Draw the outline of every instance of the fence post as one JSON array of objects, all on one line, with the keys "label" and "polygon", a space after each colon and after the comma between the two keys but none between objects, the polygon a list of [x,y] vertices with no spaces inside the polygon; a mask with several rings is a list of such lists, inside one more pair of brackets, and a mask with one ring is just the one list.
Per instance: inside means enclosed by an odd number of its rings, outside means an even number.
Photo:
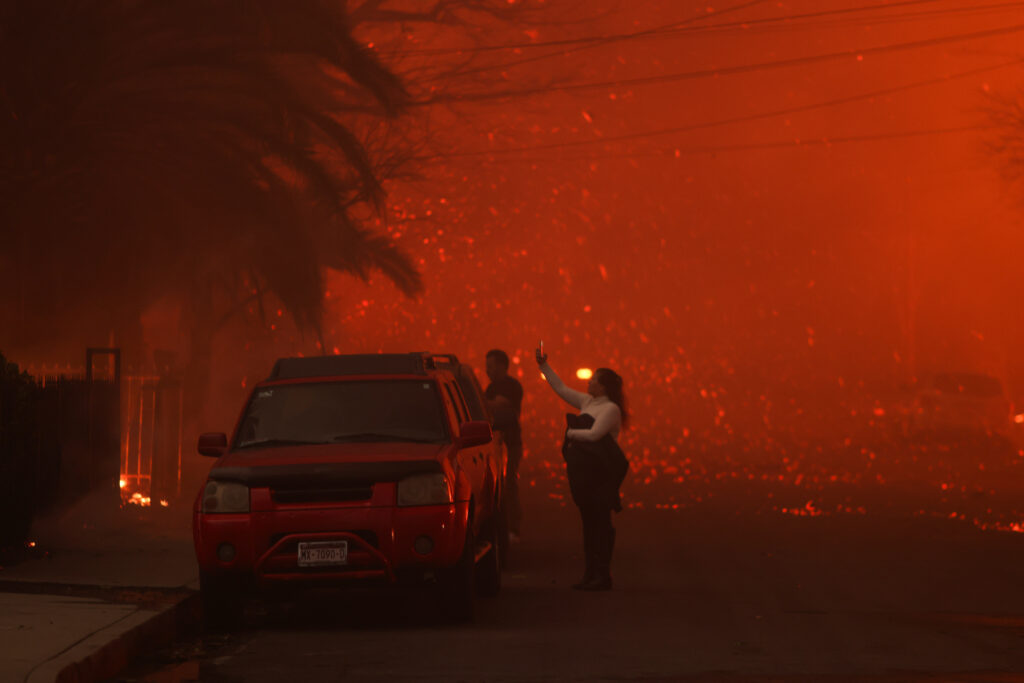
[{"label": "fence post", "polygon": [[[112,491],[116,491],[116,499],[120,504],[120,488],[118,483],[120,475],[121,403],[120,399],[121,387],[121,350],[117,348],[97,347],[86,348],[86,378],[88,397],[87,419],[88,425],[87,445],[90,465],[97,479],[91,483],[102,487],[109,483]],[[112,394],[113,414],[106,414],[111,423],[104,423],[104,433],[101,439],[97,439],[96,428],[97,416],[96,412],[97,384],[94,380],[93,366],[96,356],[112,356],[114,365],[114,376],[110,386]],[[106,472],[105,454],[112,447],[117,457],[110,460],[117,465],[113,472]]]}]

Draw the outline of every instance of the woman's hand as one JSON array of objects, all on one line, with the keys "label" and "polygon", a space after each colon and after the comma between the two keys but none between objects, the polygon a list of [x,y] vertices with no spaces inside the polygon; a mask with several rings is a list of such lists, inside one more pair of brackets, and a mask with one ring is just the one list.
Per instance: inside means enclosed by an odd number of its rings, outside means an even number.
[{"label": "woman's hand", "polygon": [[547,361],[548,356],[542,352],[541,348],[538,347],[535,351],[535,355],[536,361],[538,365],[544,365]]}]

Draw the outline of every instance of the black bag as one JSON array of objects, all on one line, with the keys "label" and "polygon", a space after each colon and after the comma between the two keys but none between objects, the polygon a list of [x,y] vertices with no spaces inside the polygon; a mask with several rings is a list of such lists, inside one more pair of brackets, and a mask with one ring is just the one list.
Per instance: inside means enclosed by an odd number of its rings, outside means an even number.
[{"label": "black bag", "polygon": [[[571,494],[575,504],[581,507],[594,506],[608,507],[616,511],[622,510],[619,488],[629,469],[628,461],[620,446],[609,433],[594,443],[564,439],[562,450],[566,465]],[[590,415],[566,414],[567,429],[587,429],[593,426],[594,418]]]}]

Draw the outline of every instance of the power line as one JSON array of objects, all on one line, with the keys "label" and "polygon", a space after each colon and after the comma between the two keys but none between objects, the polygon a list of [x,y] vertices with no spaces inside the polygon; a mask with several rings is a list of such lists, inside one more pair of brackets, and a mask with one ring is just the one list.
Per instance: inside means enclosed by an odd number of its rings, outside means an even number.
[{"label": "power line", "polygon": [[[594,42],[627,40],[672,30],[713,17],[721,16],[739,11],[768,2],[770,0],[752,0],[731,6],[717,12],[691,16],[683,20],[638,31],[620,34],[609,34],[579,38],[486,46],[475,46],[467,48],[427,48],[395,51],[397,55],[428,55],[467,54],[508,50],[569,45]],[[911,4],[927,2],[939,2],[943,0],[905,0]]]},{"label": "power line", "polygon": [[[656,35],[645,36],[626,34],[627,38],[609,40],[601,42],[596,38],[579,40],[588,42],[572,49],[558,50],[540,55],[473,68],[439,76],[437,80],[502,70],[561,57],[635,37],[660,37],[686,34],[697,35],[738,29],[747,34],[750,28],[778,23],[787,23],[797,20],[866,11],[874,9],[895,7],[905,4],[920,4],[921,0],[914,0],[908,3],[895,3],[782,16],[743,21],[737,21],[689,27],[665,31]],[[1016,1],[977,6],[941,9],[890,15],[880,18],[871,18],[873,22],[889,22],[908,19],[929,18],[951,14],[979,13],[1024,7],[1024,2]],[[818,24],[806,23],[785,26],[785,28],[809,28],[819,25],[831,25],[825,21]],[[928,2],[942,0],[922,0]]]},{"label": "power line", "polygon": [[512,90],[478,93],[450,94],[416,102],[417,106],[427,106],[440,103],[479,102],[547,94],[554,92],[570,92],[593,89],[618,88],[677,82],[702,78],[724,76],[853,58],[862,59],[866,56],[905,51],[1024,32],[1024,24],[1015,24],[1009,26],[865,48],[845,50],[794,58],[726,67],[672,73],[660,75],[595,82],[542,86]]},{"label": "power line", "polygon": [[525,152],[574,148],[644,139],[772,118],[864,101],[961,79],[1017,65],[1024,64],[1024,58],[973,69],[942,76],[833,99],[753,114],[684,125],[623,134],[609,137],[488,150],[476,150],[458,153],[418,157],[418,160],[444,159],[513,154]]},{"label": "power line", "polygon": [[862,142],[871,142],[968,132],[990,130],[997,127],[991,124],[979,124],[977,125],[915,130],[835,137],[827,137],[758,143],[737,144],[733,145],[701,146],[660,150],[661,154],[699,154],[735,151],[761,150],[807,146],[824,146]]},{"label": "power line", "polygon": [[[589,161],[627,158],[676,157],[746,151],[761,151],[777,149],[795,149],[803,147],[826,147],[834,145],[884,141],[990,130],[997,128],[994,124],[887,132],[872,134],[829,137],[802,138],[758,143],[741,143],[730,145],[713,145],[663,148],[642,152],[631,152],[600,154],[571,157],[559,157],[556,161]],[[536,163],[549,160],[527,157],[511,157],[502,160],[502,163]]]},{"label": "power line", "polygon": [[[487,52],[581,45],[596,43],[603,44],[650,37],[660,37],[730,28],[741,28],[766,24],[793,22],[802,20],[888,10],[907,7],[940,3],[947,0],[906,0],[825,10],[698,26],[690,25],[696,22],[720,16],[761,4],[765,1],[759,0],[730,7],[714,13],[698,15],[680,21],[632,32],[528,42],[523,42],[455,48],[427,48],[395,51],[398,55],[428,55],[469,54]],[[1018,6],[1019,2],[1008,2],[978,7],[974,6],[933,10],[934,14],[950,13]]]},{"label": "power line", "polygon": [[[613,37],[607,40],[582,39],[589,42],[571,49],[565,49],[550,53],[499,64],[458,71],[452,74],[443,74],[431,80],[445,80],[449,78],[459,78],[471,75],[549,59],[555,57],[562,57],[579,52],[622,40],[641,37],[672,29],[678,29],[704,20],[712,16],[720,16],[736,12],[762,3],[768,0],[754,0],[754,1],[728,7],[713,14],[695,15],[680,21],[629,34],[624,34],[625,38],[617,38]],[[691,25],[690,30],[695,29]]]}]

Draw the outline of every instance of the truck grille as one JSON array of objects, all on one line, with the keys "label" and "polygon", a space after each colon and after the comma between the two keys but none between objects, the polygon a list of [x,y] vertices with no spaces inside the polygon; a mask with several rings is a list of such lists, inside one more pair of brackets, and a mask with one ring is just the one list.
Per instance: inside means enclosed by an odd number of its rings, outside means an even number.
[{"label": "truck grille", "polygon": [[370,500],[373,492],[373,486],[359,486],[357,487],[298,489],[272,489],[271,493],[274,503],[289,504],[332,502],[349,502]]},{"label": "truck grille", "polygon": [[[377,534],[371,530],[345,530],[346,533],[350,533],[360,538],[365,541],[371,546],[375,548],[379,547],[379,542]],[[278,554],[283,554],[292,555],[297,552],[298,540],[288,543],[278,550]],[[271,536],[269,545],[272,546],[278,541],[290,533],[279,533]],[[350,551],[352,547],[350,543]]]}]

